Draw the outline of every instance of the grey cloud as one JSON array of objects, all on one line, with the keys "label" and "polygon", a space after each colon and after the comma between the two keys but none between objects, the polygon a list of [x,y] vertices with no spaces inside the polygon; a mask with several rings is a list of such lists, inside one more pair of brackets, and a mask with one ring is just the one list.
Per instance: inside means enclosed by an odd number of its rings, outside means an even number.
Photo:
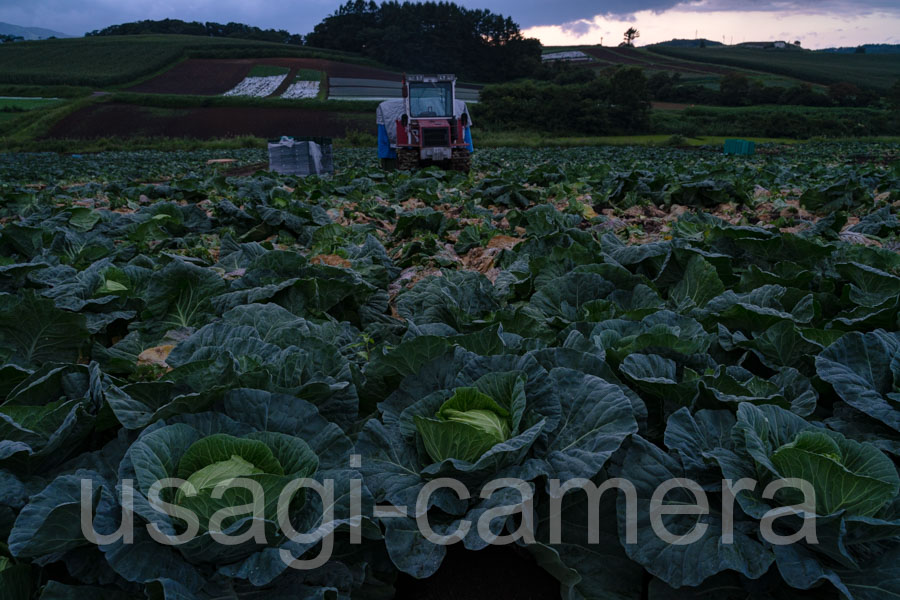
[{"label": "grey cloud", "polygon": [[284,2],[263,2],[243,0],[194,0],[190,2],[131,0],[0,0],[0,21],[26,26],[38,26],[76,35],[115,24],[146,19],[174,18],[189,21],[241,22],[264,28],[285,29],[293,33],[307,33],[326,16],[335,10],[342,2],[334,0],[292,0]]},{"label": "grey cloud", "polygon": [[[305,34],[341,4],[342,0],[293,0],[274,2],[270,0],[114,0],[0,0],[0,20],[24,26],[41,26],[76,35],[113,24],[143,19],[176,18],[187,20],[228,22],[236,21],[266,28],[286,29],[291,32]],[[681,4],[675,0],[455,0],[468,8],[486,8],[512,18],[523,27],[566,24],[568,30],[579,31],[585,26],[578,21],[591,20],[598,15],[613,15],[620,19],[629,19],[636,11],[649,10],[660,12]],[[699,5],[683,4],[684,8],[700,12],[712,10],[760,10],[820,12],[835,12],[852,15],[880,9],[900,11],[897,0],[709,0]]]},{"label": "grey cloud", "polygon": [[689,3],[682,0],[565,0],[554,2],[543,0],[462,0],[462,4],[472,7],[488,7],[494,11],[511,17],[523,27],[558,24],[569,24],[582,20],[590,20],[599,15],[610,15],[627,21],[635,12],[647,10],[661,12],[680,5],[684,9],[700,12],[717,11],[800,11],[816,13],[840,13],[851,15],[880,10],[900,11],[897,0],[707,0],[702,3]]},{"label": "grey cloud", "polygon": [[800,11],[816,13],[833,12],[843,13],[849,15],[870,12],[876,10],[888,9],[896,11],[900,8],[896,0],[706,0],[705,2],[692,8],[698,11],[711,11],[715,10],[732,11]]},{"label": "grey cloud", "polygon": [[590,21],[580,20],[581,21],[576,21],[562,25],[562,29],[567,33],[578,36],[582,36],[588,33],[592,30],[593,26]]},{"label": "grey cloud", "polygon": [[488,8],[493,11],[511,17],[522,27],[529,27],[541,25],[556,25],[564,23],[568,24],[581,20],[591,20],[594,16],[609,14],[624,15],[643,10],[652,10],[661,11],[670,8],[679,2],[671,0],[641,0],[636,2],[627,0],[560,0],[554,1],[538,0],[456,0],[461,4],[471,8]]}]

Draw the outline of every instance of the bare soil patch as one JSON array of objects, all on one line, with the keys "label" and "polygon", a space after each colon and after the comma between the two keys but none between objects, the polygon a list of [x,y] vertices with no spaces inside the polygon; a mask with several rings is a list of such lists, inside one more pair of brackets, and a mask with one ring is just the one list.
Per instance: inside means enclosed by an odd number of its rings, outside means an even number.
[{"label": "bare soil patch", "polygon": [[231,89],[249,73],[255,63],[251,60],[189,59],[178,64],[171,69],[154,78],[143,82],[129,89],[130,92],[169,94],[213,95],[219,95]]},{"label": "bare soil patch", "polygon": [[213,107],[182,109],[158,109],[125,104],[110,103],[101,105],[89,106],[66,117],[53,127],[47,137],[58,139],[86,139],[108,137],[179,137],[200,139],[223,138],[247,135],[276,139],[283,135],[339,137],[353,130],[366,130],[374,128],[374,117],[365,114],[342,113],[296,108],[242,107]]},{"label": "bare soil patch", "polygon": [[692,105],[686,104],[667,102],[659,102],[653,101],[651,105],[653,109],[659,110],[682,111],[690,107]]}]

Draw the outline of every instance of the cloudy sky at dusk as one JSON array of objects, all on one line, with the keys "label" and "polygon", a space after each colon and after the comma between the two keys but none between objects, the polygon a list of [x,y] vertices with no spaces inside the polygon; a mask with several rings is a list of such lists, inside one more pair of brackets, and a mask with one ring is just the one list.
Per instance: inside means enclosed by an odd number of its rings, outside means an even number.
[{"label": "cloudy sky at dusk", "polygon": [[[511,17],[523,27],[527,35],[540,38],[546,45],[618,43],[624,30],[633,25],[642,32],[637,44],[647,44],[677,38],[704,37],[726,43],[763,40],[801,40],[805,47],[853,46],[863,43],[900,43],[900,2],[896,0],[701,0],[680,2],[675,0],[491,0],[456,0],[469,7],[486,8]],[[153,0],[0,0],[0,21],[18,25],[44,27],[76,35],[113,24],[144,19],[178,18],[185,20],[228,22],[233,21],[305,34],[340,4],[340,0]]]}]

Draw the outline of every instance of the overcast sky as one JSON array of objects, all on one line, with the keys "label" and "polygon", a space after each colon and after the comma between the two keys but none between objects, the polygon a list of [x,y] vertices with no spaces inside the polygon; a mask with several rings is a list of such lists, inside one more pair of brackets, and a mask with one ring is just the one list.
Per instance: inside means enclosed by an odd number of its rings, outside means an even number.
[{"label": "overcast sky", "polygon": [[[729,43],[733,42],[782,39],[802,41],[805,47],[850,46],[865,43],[900,43],[900,1],[894,0],[617,0],[456,0],[461,4],[474,8],[485,8],[511,17],[532,36],[549,45],[577,43],[614,45],[620,41],[624,29],[633,25],[642,32],[638,45],[676,38],[704,37]],[[305,34],[341,4],[339,0],[0,0],[0,21],[18,25],[43,27],[75,35],[114,24],[144,19],[177,18],[190,21],[240,22],[265,28],[286,29],[291,32]]]}]

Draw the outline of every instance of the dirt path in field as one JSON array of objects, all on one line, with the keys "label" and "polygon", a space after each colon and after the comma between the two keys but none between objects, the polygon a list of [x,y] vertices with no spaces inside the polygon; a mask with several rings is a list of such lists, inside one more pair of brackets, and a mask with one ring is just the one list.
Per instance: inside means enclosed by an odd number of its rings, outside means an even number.
[{"label": "dirt path in field", "polygon": [[275,139],[283,135],[337,137],[345,135],[349,130],[368,131],[374,129],[374,116],[363,113],[338,113],[297,108],[217,107],[182,109],[161,109],[112,103],[87,107],[68,116],[56,124],[46,137],[52,139],[87,139],[107,137],[162,137],[206,139],[232,137],[246,135]]},{"label": "dirt path in field", "polygon": [[691,105],[678,103],[664,102],[657,102],[655,101],[651,103],[652,108],[656,110],[681,111],[691,107]]},{"label": "dirt path in field", "polygon": [[279,97],[286,92],[288,88],[294,81],[296,77],[300,67],[295,66],[290,68],[288,74],[284,80],[268,97],[273,98]]}]

